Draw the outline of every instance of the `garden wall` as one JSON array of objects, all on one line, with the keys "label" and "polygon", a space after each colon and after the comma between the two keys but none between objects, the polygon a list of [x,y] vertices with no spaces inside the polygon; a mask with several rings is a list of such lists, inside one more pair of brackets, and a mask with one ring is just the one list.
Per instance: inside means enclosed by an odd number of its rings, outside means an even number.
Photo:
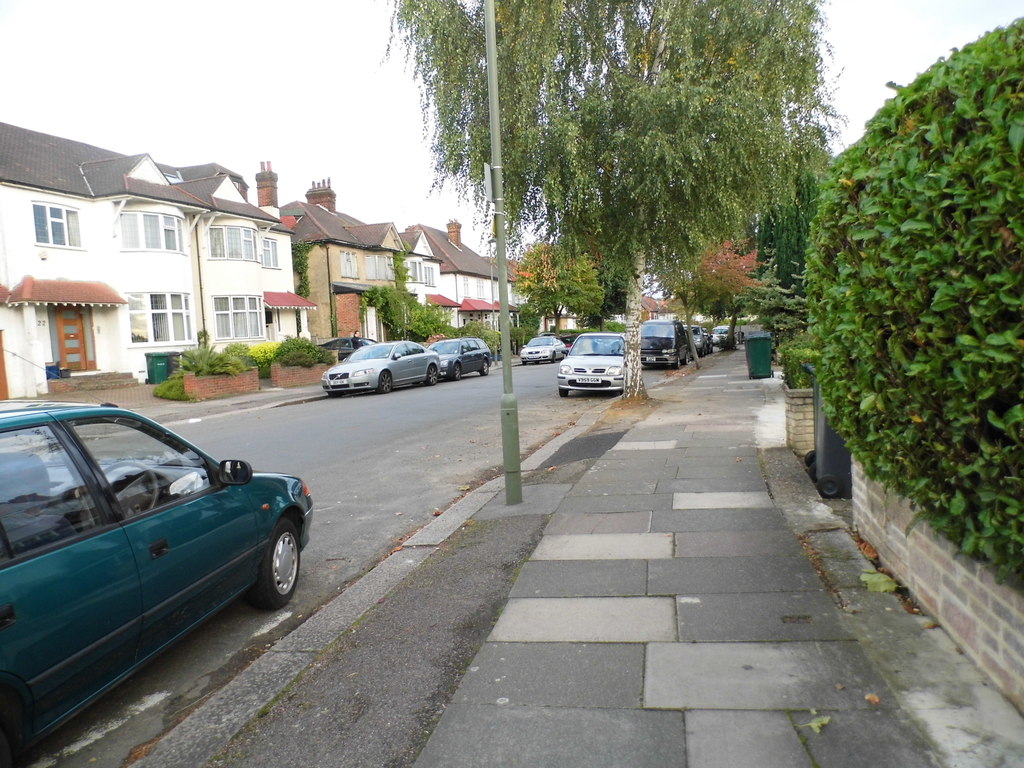
[{"label": "garden wall", "polygon": [[786,434],[787,446],[796,454],[802,458],[815,447],[814,420],[814,407],[813,388],[807,388],[791,389],[784,385],[786,420]]},{"label": "garden wall", "polygon": [[270,377],[271,385],[275,387],[290,387],[310,385],[320,383],[323,373],[331,366],[325,365],[316,365],[308,368],[300,366],[283,366],[278,363],[272,363],[270,367]]},{"label": "garden wall", "polygon": [[258,369],[252,368],[233,376],[227,374],[197,377],[193,372],[185,372],[183,378],[184,389],[189,398],[195,400],[203,400],[233,395],[259,391],[260,386]]},{"label": "garden wall", "polygon": [[853,505],[854,523],[860,535],[875,547],[883,564],[911,593],[923,610],[936,619],[959,646],[993,681],[996,686],[1020,709],[1024,711],[1024,582],[997,584],[990,568],[984,564],[959,554],[957,548],[938,535],[924,522],[919,522],[907,533],[915,514],[906,500],[887,493],[885,488],[866,477],[855,460],[853,466]]}]

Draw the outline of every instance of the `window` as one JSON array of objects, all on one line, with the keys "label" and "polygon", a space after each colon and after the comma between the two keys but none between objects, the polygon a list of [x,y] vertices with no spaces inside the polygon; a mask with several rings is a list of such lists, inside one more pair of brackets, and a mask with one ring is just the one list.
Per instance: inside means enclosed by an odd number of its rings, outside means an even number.
[{"label": "window", "polygon": [[481,279],[476,279],[477,296],[480,298],[486,298],[484,281]]},{"label": "window", "polygon": [[132,343],[192,341],[189,295],[185,294],[159,293],[150,294],[137,293],[128,294]]},{"label": "window", "polygon": [[343,251],[341,254],[341,273],[343,277],[358,278],[358,265],[356,253],[349,251]]},{"label": "window", "polygon": [[465,298],[469,296],[469,280],[468,276],[462,276],[462,294]]},{"label": "window", "polygon": [[428,286],[436,286],[436,271],[434,266],[430,265],[423,265],[423,282]]},{"label": "window", "polygon": [[388,256],[376,255],[370,255],[365,257],[367,273],[367,279],[382,280],[394,280],[394,272],[392,259]]},{"label": "window", "polygon": [[120,219],[124,249],[141,249],[174,251],[179,252],[183,251],[182,225],[181,219],[171,216],[148,213],[129,213],[121,213]]},{"label": "window", "polygon": [[78,212],[72,209],[42,204],[33,204],[36,243],[60,246],[81,247]]},{"label": "window", "polygon": [[90,492],[72,461],[54,434],[47,427],[32,427],[0,433],[0,561],[46,547],[98,526],[103,522]]},{"label": "window", "polygon": [[85,447],[102,470],[111,486],[124,519],[136,517],[166,503],[180,500],[210,488],[211,484],[206,463],[198,453],[164,433],[157,432],[139,422],[123,418],[71,422],[72,427]]},{"label": "window", "polygon": [[410,261],[406,263],[409,273],[408,280],[411,282],[423,282],[422,277],[422,266],[421,262],[415,261]]},{"label": "window", "polygon": [[219,296],[213,298],[215,319],[216,335],[217,339],[236,339],[263,338],[265,334],[264,323],[263,303],[261,297],[245,296]]},{"label": "window", "polygon": [[210,258],[223,259],[223,258],[256,261],[256,232],[253,228],[237,227],[211,227],[209,235],[210,241]]},{"label": "window", "polygon": [[268,237],[264,237],[262,249],[262,265],[265,267],[278,268],[279,265],[278,260],[277,241]]}]

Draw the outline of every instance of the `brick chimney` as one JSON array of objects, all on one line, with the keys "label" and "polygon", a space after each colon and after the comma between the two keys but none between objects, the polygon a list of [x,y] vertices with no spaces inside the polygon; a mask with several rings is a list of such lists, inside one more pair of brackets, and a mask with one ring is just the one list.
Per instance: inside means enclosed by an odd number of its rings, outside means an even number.
[{"label": "brick chimney", "polygon": [[272,170],[270,161],[261,161],[260,165],[261,169],[255,176],[257,188],[258,202],[258,206],[262,208],[268,207],[274,209],[278,208],[278,175]]},{"label": "brick chimney", "polygon": [[450,220],[447,225],[448,234],[448,238],[452,244],[461,248],[461,231],[462,225],[456,220]]},{"label": "brick chimney", "polygon": [[311,187],[306,193],[307,202],[311,205],[320,205],[330,212],[336,213],[336,194],[331,188],[331,180],[328,178],[318,183],[314,181]]}]

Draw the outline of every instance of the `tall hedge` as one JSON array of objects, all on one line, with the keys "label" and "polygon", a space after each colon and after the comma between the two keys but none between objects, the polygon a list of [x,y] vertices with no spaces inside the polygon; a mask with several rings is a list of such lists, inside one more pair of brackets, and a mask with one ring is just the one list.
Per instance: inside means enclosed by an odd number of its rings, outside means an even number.
[{"label": "tall hedge", "polygon": [[808,259],[807,290],[814,331],[824,346],[817,370],[830,417],[869,476],[915,503],[921,516],[968,554],[994,562],[1001,577],[1024,574],[1024,259],[1024,19],[988,35],[939,62],[891,99],[869,123],[865,137],[837,158],[822,192]]}]

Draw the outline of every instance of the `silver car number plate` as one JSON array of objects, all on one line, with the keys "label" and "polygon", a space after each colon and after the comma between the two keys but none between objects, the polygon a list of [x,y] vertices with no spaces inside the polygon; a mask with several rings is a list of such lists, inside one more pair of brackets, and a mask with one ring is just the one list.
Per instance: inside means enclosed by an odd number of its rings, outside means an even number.
[{"label": "silver car number plate", "polygon": [[658,359],[654,356],[649,356],[644,358],[644,362],[654,362]]},{"label": "silver car number plate", "polygon": [[575,378],[578,383],[594,384],[601,383],[601,378],[597,377],[592,377],[583,376]]}]

